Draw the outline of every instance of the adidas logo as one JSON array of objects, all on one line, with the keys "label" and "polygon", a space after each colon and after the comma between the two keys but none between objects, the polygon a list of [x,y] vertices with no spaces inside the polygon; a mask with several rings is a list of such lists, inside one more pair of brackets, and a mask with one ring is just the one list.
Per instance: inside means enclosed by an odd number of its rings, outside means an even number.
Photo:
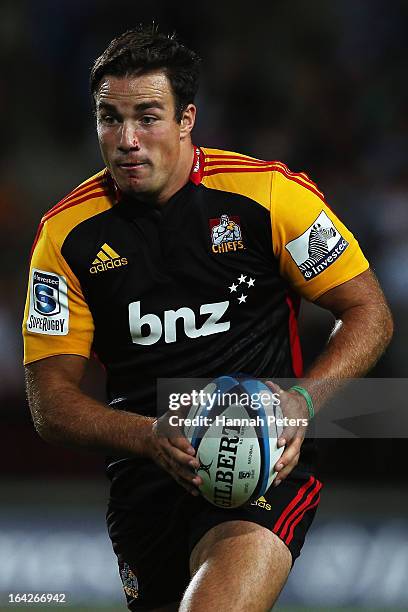
[{"label": "adidas logo", "polygon": [[256,500],[252,502],[251,501],[251,505],[254,505],[259,507],[265,510],[271,510],[271,506],[263,496],[261,496]]},{"label": "adidas logo", "polygon": [[107,244],[105,242],[102,246],[90,268],[90,273],[94,274],[126,265],[128,264],[128,260],[126,258],[122,257]]}]

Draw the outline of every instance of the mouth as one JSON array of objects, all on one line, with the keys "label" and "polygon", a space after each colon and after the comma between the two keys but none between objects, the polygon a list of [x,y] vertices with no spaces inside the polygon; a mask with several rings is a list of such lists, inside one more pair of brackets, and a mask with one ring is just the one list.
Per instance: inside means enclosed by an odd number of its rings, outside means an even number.
[{"label": "mouth", "polygon": [[117,164],[119,168],[120,168],[126,171],[133,170],[147,166],[147,162],[139,162],[133,161],[131,162],[122,162]]}]

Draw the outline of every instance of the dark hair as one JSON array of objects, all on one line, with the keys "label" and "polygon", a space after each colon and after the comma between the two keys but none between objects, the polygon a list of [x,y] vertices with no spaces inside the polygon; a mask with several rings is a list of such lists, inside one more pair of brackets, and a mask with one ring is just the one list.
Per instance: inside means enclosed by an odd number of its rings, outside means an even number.
[{"label": "dark hair", "polygon": [[198,89],[199,67],[201,60],[197,54],[178,41],[175,34],[167,35],[159,32],[155,24],[147,27],[142,25],[135,29],[130,30],[113,39],[101,56],[97,58],[91,70],[90,77],[90,87],[94,105],[95,103],[95,94],[101,80],[105,75],[125,77],[148,72],[158,69],[163,69],[170,83],[174,97],[175,105],[175,118],[179,122],[187,105],[193,102]]}]

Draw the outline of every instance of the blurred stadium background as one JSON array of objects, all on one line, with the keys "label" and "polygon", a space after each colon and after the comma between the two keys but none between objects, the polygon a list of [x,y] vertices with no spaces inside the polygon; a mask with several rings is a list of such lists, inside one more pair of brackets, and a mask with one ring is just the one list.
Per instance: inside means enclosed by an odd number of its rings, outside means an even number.
[{"label": "blurred stadium background", "polygon": [[[142,21],[154,20],[167,30],[174,30],[204,57],[195,143],[238,151],[266,159],[280,159],[297,171],[306,170],[325,193],[328,201],[357,235],[386,292],[395,317],[396,333],[392,345],[370,376],[381,377],[407,377],[408,284],[408,112],[407,61],[408,3],[404,0],[293,0],[289,3],[273,1],[250,5],[244,2],[190,3],[162,1],[49,0],[27,1],[3,0],[0,21],[1,75],[0,219],[2,227],[0,281],[0,398],[2,414],[0,512],[0,610],[9,609],[8,593],[37,592],[66,593],[67,605],[89,610],[122,609],[123,596],[114,558],[104,526],[104,505],[108,490],[101,457],[50,447],[34,433],[24,395],[20,327],[26,286],[27,258],[40,216],[81,181],[101,168],[87,87],[88,67],[113,36]],[[281,600],[281,610],[408,610],[408,505],[405,439],[393,440],[321,440],[321,476],[326,484],[317,520]],[[323,345],[332,320],[322,311],[307,304],[302,310],[301,327],[306,363],[310,362]],[[85,388],[100,395],[102,373],[93,364]]]}]

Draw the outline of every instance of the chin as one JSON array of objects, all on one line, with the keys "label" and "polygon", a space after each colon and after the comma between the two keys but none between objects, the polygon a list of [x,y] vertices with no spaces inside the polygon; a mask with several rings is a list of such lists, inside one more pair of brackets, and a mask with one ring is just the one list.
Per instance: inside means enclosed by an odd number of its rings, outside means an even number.
[{"label": "chin", "polygon": [[117,181],[118,186],[123,193],[130,194],[135,193],[133,194],[143,193],[149,190],[147,185],[143,181],[133,180],[126,181]]},{"label": "chin", "polygon": [[144,184],[138,184],[130,183],[132,184],[127,183],[127,184],[120,188],[122,192],[128,196],[132,197],[136,197],[150,199],[156,192]]}]

